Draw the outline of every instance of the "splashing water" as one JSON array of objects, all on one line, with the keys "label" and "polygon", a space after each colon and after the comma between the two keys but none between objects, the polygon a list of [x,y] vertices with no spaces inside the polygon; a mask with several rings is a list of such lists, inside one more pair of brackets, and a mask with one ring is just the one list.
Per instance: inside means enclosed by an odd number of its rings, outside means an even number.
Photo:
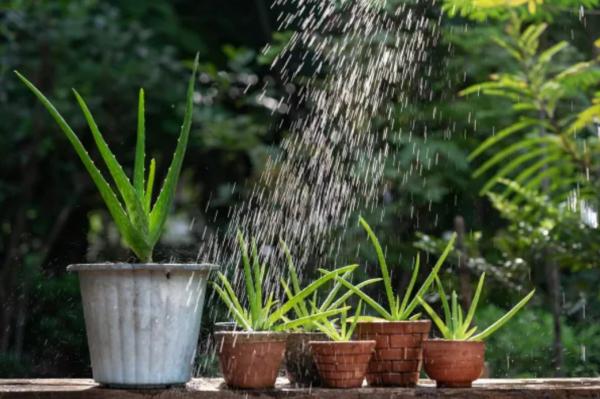
[{"label": "splashing water", "polygon": [[[404,3],[392,12],[385,12],[385,0],[334,1],[312,0],[275,0],[273,6],[293,6],[293,11],[279,15],[280,30],[298,27],[286,47],[273,63],[272,68],[278,70],[284,82],[293,83],[302,70],[312,66],[315,70],[299,91],[301,104],[309,108],[307,115],[293,122],[290,135],[282,142],[280,155],[268,162],[258,184],[247,202],[233,211],[230,230],[241,229],[261,243],[276,243],[280,237],[292,247],[300,268],[311,258],[327,252],[327,235],[333,227],[343,226],[352,212],[361,207],[373,206],[380,192],[383,170],[389,152],[385,141],[394,125],[377,128],[376,117],[391,119],[395,101],[406,107],[409,98],[405,93],[418,76],[419,67],[426,59],[429,42],[434,36],[428,19]],[[225,244],[215,237],[200,249],[199,257],[216,259],[223,265],[232,264],[229,256],[234,235],[228,233]],[[297,66],[293,60],[299,53],[302,60]],[[422,79],[415,83],[422,91]]]},{"label": "splashing water", "polygon": [[[386,138],[394,133],[393,116],[394,107],[407,107],[409,99],[408,89],[422,92],[425,88],[424,77],[419,74],[420,66],[426,61],[428,48],[436,36],[436,27],[424,14],[423,1],[402,4],[392,11],[385,10],[386,0],[274,0],[273,6],[288,9],[279,15],[280,30],[296,30],[290,41],[272,64],[272,69],[277,70],[285,83],[292,83],[307,69],[314,71],[299,89],[300,104],[310,111],[293,122],[288,137],[282,141],[280,155],[269,161],[249,200],[232,211],[230,229],[225,238],[211,237],[200,247],[199,258],[215,260],[225,268],[235,266],[238,261],[233,231],[239,228],[259,243],[275,245],[280,238],[285,240],[293,252],[300,274],[307,263],[316,261],[339,246],[339,239],[329,239],[332,229],[344,226],[355,210],[373,207],[380,194],[385,163],[389,162]],[[272,289],[277,291],[279,251],[268,251],[265,255],[271,266]],[[240,267],[234,280],[240,281]]]}]

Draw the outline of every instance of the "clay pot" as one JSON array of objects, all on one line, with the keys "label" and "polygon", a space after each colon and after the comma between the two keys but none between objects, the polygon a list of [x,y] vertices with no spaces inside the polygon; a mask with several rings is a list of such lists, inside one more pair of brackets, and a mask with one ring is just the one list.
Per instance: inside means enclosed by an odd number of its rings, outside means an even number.
[{"label": "clay pot", "polygon": [[225,382],[229,387],[247,389],[261,389],[274,387],[275,383],[284,355],[287,337],[287,333],[263,332],[227,332],[223,331],[215,333],[216,346],[219,357],[221,369]]},{"label": "clay pot", "polygon": [[313,358],[312,352],[310,348],[309,341],[328,341],[327,335],[319,332],[310,332],[308,333],[290,333],[287,339],[287,342],[284,362],[287,376],[291,384],[299,386],[320,386],[321,380]]},{"label": "clay pot", "polygon": [[453,387],[462,388],[471,387],[472,383],[481,376],[484,369],[485,342],[474,341],[434,340],[426,340],[424,343],[424,367],[427,374],[430,378],[436,381],[437,387]]},{"label": "clay pot", "polygon": [[362,386],[370,359],[371,359],[376,343],[374,340],[368,341],[351,341],[343,342],[311,341],[310,344],[317,368],[321,377],[324,386],[331,388],[357,388]]},{"label": "clay pot", "polygon": [[361,340],[376,340],[375,352],[369,364],[366,377],[369,386],[389,386],[412,387],[417,384],[422,362],[422,348],[423,342],[428,336],[432,323],[428,320],[423,321],[375,322],[358,322],[356,330],[357,338]]}]

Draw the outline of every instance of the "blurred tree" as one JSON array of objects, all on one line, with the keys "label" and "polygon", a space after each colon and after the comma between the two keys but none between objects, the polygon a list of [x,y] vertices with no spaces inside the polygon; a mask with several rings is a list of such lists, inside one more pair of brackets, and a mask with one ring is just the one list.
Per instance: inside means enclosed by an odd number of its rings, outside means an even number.
[{"label": "blurred tree", "polygon": [[[559,375],[572,373],[572,369],[565,369],[565,355],[562,318],[567,309],[560,267],[573,270],[594,265],[597,251],[597,193],[593,182],[597,180],[595,161],[597,107],[591,103],[591,93],[600,81],[600,74],[596,61],[583,61],[586,53],[575,45],[575,33],[570,35],[572,46],[565,40],[557,40],[561,30],[553,29],[556,25],[538,22],[544,20],[550,22],[557,18],[566,19],[560,12],[570,5],[568,1],[551,1],[528,8],[520,7],[526,2],[487,4],[491,7],[477,7],[476,2],[460,2],[449,0],[443,5],[447,11],[476,19],[491,18],[506,26],[505,32],[485,36],[489,42],[494,41],[504,49],[505,61],[496,67],[490,81],[472,86],[462,92],[476,110],[482,106],[481,94],[501,99],[506,114],[501,123],[483,123],[489,134],[470,155],[472,159],[490,154],[474,173],[475,177],[486,176],[479,191],[488,195],[491,203],[509,224],[493,233],[493,248],[485,249],[485,240],[477,239],[485,256],[472,254],[468,263],[472,270],[493,269],[501,282],[507,283],[506,275],[515,283],[531,266],[542,281],[535,281],[544,287],[547,293],[554,334],[552,357],[554,372]],[[417,246],[431,251],[435,240],[423,235]],[[581,295],[572,289],[567,294],[578,304]],[[476,116],[498,115],[494,110],[482,112],[478,109]],[[593,6],[594,1],[581,6]],[[582,220],[579,211],[587,215]],[[574,248],[586,248],[580,252]],[[571,287],[573,277],[569,276]]]},{"label": "blurred tree", "polygon": [[[540,231],[528,251],[542,257],[554,322],[554,349],[553,363],[558,373],[562,374],[561,315],[561,296],[560,265],[556,257],[559,247],[569,246],[570,240],[564,235],[554,236],[553,229],[560,230],[564,223],[575,226],[560,208],[562,203],[566,208],[569,198],[575,211],[586,207],[597,210],[597,204],[589,205],[584,201],[599,197],[591,182],[597,180],[594,155],[598,150],[598,138],[594,131],[599,108],[591,105],[586,95],[590,88],[600,83],[600,69],[593,60],[564,66],[557,59],[569,45],[566,41],[561,41],[545,49],[541,47],[540,38],[547,28],[547,24],[533,24],[523,29],[521,20],[514,14],[507,27],[508,40],[496,38],[496,42],[513,57],[518,69],[513,72],[495,74],[492,81],[472,86],[462,92],[463,95],[484,93],[482,94],[508,98],[519,119],[483,142],[471,155],[472,159],[488,151],[494,154],[473,173],[476,178],[491,170],[495,172],[480,190],[480,194],[490,194],[492,202],[513,225],[521,227],[527,222],[531,232]],[[499,183],[505,186],[501,194],[492,193]],[[519,228],[522,237],[534,238],[531,234],[523,235],[525,229]],[[570,267],[574,253],[562,267]],[[523,201],[532,206],[522,208]],[[540,209],[546,217],[540,217]],[[567,57],[572,62],[574,55]],[[510,177],[515,181],[505,181]]]}]

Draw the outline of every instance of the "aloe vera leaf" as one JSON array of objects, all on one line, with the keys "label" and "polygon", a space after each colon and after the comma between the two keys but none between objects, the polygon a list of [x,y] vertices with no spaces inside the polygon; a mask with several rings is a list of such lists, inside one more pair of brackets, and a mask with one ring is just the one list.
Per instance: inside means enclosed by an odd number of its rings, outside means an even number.
[{"label": "aloe vera leaf", "polygon": [[315,321],[313,322],[319,331],[320,331],[328,336],[331,340],[336,341],[341,341],[342,339],[339,334],[335,327],[333,325],[329,320],[324,320],[320,321]]},{"label": "aloe vera leaf", "polygon": [[414,314],[407,320],[413,321],[416,320],[419,320],[422,314],[419,312]]},{"label": "aloe vera leaf", "polygon": [[145,196],[144,192],[145,166],[145,109],[144,90],[140,88],[138,100],[138,111],[137,130],[136,147],[133,178],[134,182],[133,184],[139,198],[144,198]]},{"label": "aloe vera leaf", "polygon": [[474,316],[480,297],[483,288],[485,277],[485,273],[483,273],[480,278],[472,301],[466,317],[462,328],[463,332],[466,332],[470,325]]},{"label": "aloe vera leaf", "polygon": [[406,308],[402,317],[404,319],[408,318],[412,313],[418,304],[417,297],[422,297],[429,288],[438,274],[439,270],[444,263],[451,250],[453,249],[456,238],[456,234],[453,234],[448,244],[430,273],[415,295],[413,299]]},{"label": "aloe vera leaf", "polygon": [[[299,280],[297,273],[290,250],[284,240],[280,240],[280,244],[284,253],[286,259],[293,290],[296,294],[301,291]],[[305,303],[305,301],[301,301],[298,305],[302,308],[305,313],[309,313]]]},{"label": "aloe vera leaf", "polygon": [[156,166],[156,162],[154,158],[152,158],[150,164],[146,186],[144,202],[145,210],[149,214],[151,207],[152,203],[153,189],[155,177]]},{"label": "aloe vera leaf", "polygon": [[218,271],[217,275],[224,289],[228,295],[231,300],[232,303],[238,311],[242,314],[244,313],[244,310],[240,303],[234,290],[226,276],[222,273]]},{"label": "aloe vera leaf", "polygon": [[444,289],[441,281],[437,275],[435,279],[439,297],[440,296],[441,301],[446,323],[449,323],[451,319],[451,314],[449,304],[448,302],[446,293]]},{"label": "aloe vera leaf", "polygon": [[518,303],[508,312],[503,316],[483,331],[480,333],[470,338],[470,340],[475,340],[477,341],[482,340],[488,337],[500,328],[513,317],[517,312],[521,310],[533,296],[535,294],[535,290],[533,290],[525,297]]},{"label": "aloe vera leaf", "polygon": [[346,339],[346,335],[347,319],[347,308],[348,307],[344,306],[345,310],[342,311],[340,317],[340,323],[339,334],[342,339]]},{"label": "aloe vera leaf", "polygon": [[[349,297],[356,294],[351,290],[348,290],[331,304],[331,308],[335,308],[346,302]],[[359,290],[366,286],[370,285],[374,283],[382,281],[382,278],[375,278],[367,280],[366,280],[358,284],[354,285]],[[340,276],[340,279],[344,279],[345,280],[343,276]],[[337,278],[336,281],[337,283]]]},{"label": "aloe vera leaf", "polygon": [[[139,230],[142,236],[147,236],[148,232],[148,216],[145,212],[143,206],[143,197],[139,196],[126,175],[122,167],[117,161],[115,156],[104,139],[85,101],[75,89],[73,92],[89,126],[97,147],[118,190],[122,197],[128,211],[128,215],[132,221],[133,227]],[[149,243],[150,248],[154,247]]]},{"label": "aloe vera leaf", "polygon": [[464,316],[461,304],[459,302],[457,305],[457,314],[458,318],[457,321],[458,335],[462,335],[463,333],[462,326],[463,328],[463,318]]},{"label": "aloe vera leaf", "polygon": [[415,285],[416,281],[418,277],[420,266],[420,254],[418,254],[415,262],[415,266],[412,273],[410,281],[400,306],[399,313],[402,314],[405,310]]},{"label": "aloe vera leaf", "polygon": [[270,315],[269,320],[270,323],[274,323],[282,316],[283,316],[293,308],[297,304],[313,293],[317,289],[324,284],[338,276],[338,274],[342,274],[348,271],[354,270],[358,265],[351,265],[340,268],[326,274],[313,282],[299,292],[294,295],[294,298],[287,301],[280,307]]},{"label": "aloe vera leaf", "polygon": [[135,230],[116,195],[108,183],[104,178],[92,160],[79,139],[72,129],[53,105],[35,86],[22,75],[15,70],[15,73],[18,77],[33,93],[47,110],[59,126],[73,147],[97,188],[113,219],[125,241],[141,261],[148,252],[148,245],[142,236]]},{"label": "aloe vera leaf", "polygon": [[459,329],[458,318],[459,317],[458,312],[457,295],[456,291],[453,291],[451,295],[451,314],[452,312],[451,325],[448,327],[452,330],[453,339],[456,338],[456,334]]},{"label": "aloe vera leaf", "polygon": [[260,262],[256,244],[253,238],[251,246],[252,269],[254,276],[254,290],[257,302],[262,306],[263,302],[263,297],[262,286],[263,282],[261,278],[261,271]]},{"label": "aloe vera leaf", "polygon": [[330,310],[313,314],[293,320],[289,322],[278,324],[274,329],[277,331],[283,331],[303,326],[303,325],[320,320],[325,319],[328,317],[341,313],[343,311],[348,309],[349,307],[343,308]]},{"label": "aloe vera leaf", "polygon": [[475,325],[474,327],[467,331],[464,335],[464,340],[469,340],[472,335],[477,331],[477,327]]},{"label": "aloe vera leaf", "polygon": [[356,328],[358,321],[359,321],[362,309],[362,301],[359,301],[355,315],[350,327],[345,336],[345,340],[350,340],[352,337]]},{"label": "aloe vera leaf", "polygon": [[256,298],[254,287],[254,283],[246,243],[243,234],[238,229],[237,234],[237,238],[240,249],[243,267],[243,271],[246,287],[246,291],[251,314],[253,319],[259,319],[259,313],[262,303],[257,303]]},{"label": "aloe vera leaf", "polygon": [[280,283],[283,288],[284,288],[284,292],[288,298],[293,298],[293,293],[290,288],[288,283],[281,277],[280,279]]},{"label": "aloe vera leaf", "polygon": [[361,299],[369,306],[378,313],[386,320],[392,320],[394,319],[391,313],[390,313],[384,308],[380,305],[372,298],[363,292],[358,288],[347,281],[337,278],[336,280],[342,283],[345,287],[351,291]]},{"label": "aloe vera leaf", "polygon": [[293,286],[295,292],[300,292],[300,285],[297,273],[290,250],[284,240],[280,240],[280,244],[284,253],[287,263],[292,283],[292,288]]},{"label": "aloe vera leaf", "polygon": [[[305,315],[298,315],[301,316],[307,316],[311,314],[314,314],[325,311],[331,309],[324,309],[322,310],[318,308],[317,303],[317,299],[316,295],[313,295],[313,299],[308,301],[309,304],[308,308],[311,310]],[[316,330],[316,326],[314,322],[311,322],[306,324],[302,327],[303,331],[308,332],[312,332]],[[317,292],[316,291],[312,294],[316,294]]]},{"label": "aloe vera leaf", "polygon": [[442,334],[444,338],[448,339],[452,339],[452,334],[450,330],[437,314],[421,297],[417,297],[417,299],[420,303],[423,308],[429,315],[438,328]]},{"label": "aloe vera leaf", "polygon": [[[284,281],[283,278],[280,278],[280,283],[284,289],[284,291],[288,299],[293,299],[294,295],[289,286],[289,284]],[[294,310],[298,316],[306,316],[310,313],[304,312],[302,308],[297,305],[293,307]]]},{"label": "aloe vera leaf", "polygon": [[[329,292],[327,296],[319,308],[320,311],[323,311],[329,309],[330,307],[334,302],[335,298],[337,295],[342,286],[341,283],[340,283],[336,281],[333,287]],[[351,275],[351,273],[346,273],[339,277],[345,279]]]},{"label": "aloe vera leaf", "polygon": [[266,274],[266,268],[267,266],[266,262],[262,264],[260,270],[260,281],[264,281]]},{"label": "aloe vera leaf", "polygon": [[393,312],[394,318],[400,317],[398,316],[401,314],[400,309],[401,304],[400,297],[401,296],[397,295],[396,294],[395,303],[396,308],[394,310],[394,314]]},{"label": "aloe vera leaf", "polygon": [[260,319],[260,324],[264,330],[272,330],[273,325],[269,320],[269,315],[271,314],[271,310],[279,301],[274,300],[273,296],[275,295],[272,291],[269,295],[267,302],[265,306],[261,308]]},{"label": "aloe vera leaf", "polygon": [[156,202],[150,214],[150,242],[157,242],[162,232],[174,195],[176,187],[182,167],[183,161],[187,147],[192,122],[193,106],[193,100],[196,74],[198,67],[198,55],[197,53],[194,63],[193,71],[188,86],[184,120],[173,158],[166,177]]},{"label": "aloe vera leaf", "polygon": [[369,237],[376,252],[382,275],[384,282],[385,291],[388,299],[390,314],[394,311],[395,307],[395,303],[394,294],[391,282],[391,277],[389,271],[382,248],[376,236],[369,225],[364,218],[360,217],[359,222],[367,233]]},{"label": "aloe vera leaf", "polygon": [[250,322],[245,318],[243,314],[238,311],[232,301],[227,294],[222,288],[215,284],[213,284],[213,287],[234,317],[237,323],[241,325],[244,329],[248,331],[252,331],[253,329]]}]

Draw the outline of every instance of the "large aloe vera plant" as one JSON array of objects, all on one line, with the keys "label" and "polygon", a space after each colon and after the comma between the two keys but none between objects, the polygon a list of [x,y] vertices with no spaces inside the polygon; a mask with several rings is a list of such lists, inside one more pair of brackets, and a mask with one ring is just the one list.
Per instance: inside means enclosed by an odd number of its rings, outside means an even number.
[{"label": "large aloe vera plant", "polygon": [[19,78],[36,96],[55,120],[74,148],[100,193],[125,243],[134,253],[141,262],[151,262],[153,250],[161,235],[170,209],[181,170],[187,146],[192,121],[193,99],[196,72],[198,67],[198,56],[196,56],[192,74],[188,85],[184,120],[174,155],[161,189],[155,201],[153,202],[153,190],[156,165],[154,159],[150,160],[148,173],[146,175],[145,144],[145,110],[143,89],[139,91],[138,112],[137,139],[132,183],[110,149],[99,129],[85,101],[77,91],[73,90],[74,94],[92,133],[93,138],[116,188],[116,191],[104,177],[101,171],[97,168],[77,135],[54,106],[35,85],[18,72],[14,71]]}]

